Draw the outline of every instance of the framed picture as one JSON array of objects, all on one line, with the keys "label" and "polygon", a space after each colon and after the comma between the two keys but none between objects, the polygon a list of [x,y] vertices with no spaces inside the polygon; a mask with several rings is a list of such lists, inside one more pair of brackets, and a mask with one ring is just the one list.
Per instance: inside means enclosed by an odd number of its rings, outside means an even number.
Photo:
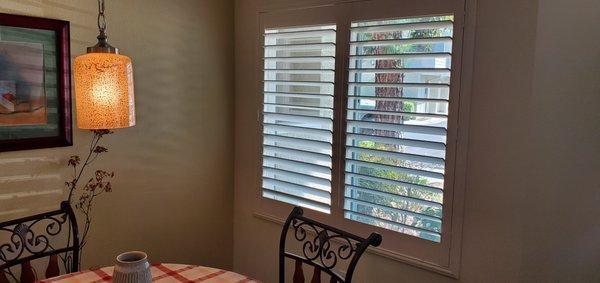
[{"label": "framed picture", "polygon": [[65,146],[72,145],[71,95],[70,90],[70,61],[69,22],[58,20],[15,15],[5,14],[0,13],[0,151],[6,151]]}]

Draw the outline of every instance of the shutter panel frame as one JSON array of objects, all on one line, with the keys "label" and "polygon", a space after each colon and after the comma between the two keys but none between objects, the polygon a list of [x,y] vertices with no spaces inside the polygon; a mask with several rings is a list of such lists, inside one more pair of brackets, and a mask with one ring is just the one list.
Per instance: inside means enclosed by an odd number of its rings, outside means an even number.
[{"label": "shutter panel frame", "polygon": [[[385,20],[389,22],[399,21],[395,24],[376,24],[376,20],[355,21],[351,23],[347,67],[344,71],[347,75],[347,91],[343,106],[345,110],[344,151],[345,160],[343,194],[344,218],[411,235],[434,242],[441,242],[442,237],[443,201],[444,195],[448,131],[450,111],[449,104],[451,97],[445,97],[451,90],[452,60],[453,40],[454,32],[453,19],[440,21],[433,17],[414,18]],[[430,216],[440,221],[425,217],[421,217],[394,204],[402,197],[410,199],[412,196],[397,196],[388,192],[390,182],[408,183],[413,186],[422,186],[422,181],[433,188],[421,192],[435,195],[439,205],[435,207],[437,214]],[[438,228],[415,229],[412,221],[432,223]],[[367,180],[363,179],[369,187],[362,187],[355,183],[357,179],[347,176],[360,176],[367,172]],[[413,219],[399,224],[389,218],[392,214],[405,215],[400,219]],[[396,175],[408,177],[381,178]],[[431,31],[419,33],[416,29]],[[430,201],[418,198],[420,203]],[[389,163],[401,164],[395,166]]]},{"label": "shutter panel frame", "polygon": [[331,213],[332,198],[334,123],[334,100],[336,73],[336,44],[337,32],[335,24],[277,28],[266,28],[263,35],[264,41],[263,48],[262,129],[262,189],[261,197],[300,206],[324,213]]}]

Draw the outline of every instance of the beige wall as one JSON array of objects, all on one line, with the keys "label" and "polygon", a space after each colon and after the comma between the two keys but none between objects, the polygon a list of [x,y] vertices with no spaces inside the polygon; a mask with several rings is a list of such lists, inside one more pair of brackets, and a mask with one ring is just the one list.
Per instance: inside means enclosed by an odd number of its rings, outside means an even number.
[{"label": "beige wall", "polygon": [[[217,0],[175,0],[108,0],[106,4],[110,42],[134,61],[137,115],[137,126],[120,130],[105,140],[110,150],[94,167],[115,170],[114,192],[100,199],[95,212],[95,222],[84,260],[84,267],[108,265],[119,252],[136,249],[147,251],[153,261],[191,263],[223,267],[231,267],[233,164],[233,87],[232,83],[233,49],[233,2]],[[69,155],[83,153],[91,137],[89,132],[75,129],[73,147],[0,153],[0,213],[0,221],[58,207],[59,201],[65,198],[62,188],[69,175],[65,165]],[[0,0],[0,12],[31,15],[71,21],[71,47],[73,57],[85,52],[85,47],[95,44],[97,8],[97,0],[58,0],[50,1]]]},{"label": "beige wall", "polygon": [[[600,276],[597,265],[600,260],[600,221],[600,188],[596,179],[600,166],[600,41],[597,27],[600,23],[600,6],[596,0],[509,1],[478,0],[473,75],[466,192],[460,282],[599,282]],[[255,57],[259,50],[257,12],[265,7],[282,6],[285,1],[263,0],[237,0],[235,13],[236,63],[236,125],[234,243],[234,269],[268,282],[275,282],[277,274],[277,246],[280,225],[254,217],[255,207],[250,207],[246,200],[254,197],[259,183],[253,167],[260,155],[252,149],[258,148],[257,94],[250,91],[255,87]],[[357,282],[447,282],[453,279],[372,254],[367,254],[359,265],[355,278]],[[302,3],[320,4],[332,2],[315,0]],[[289,7],[302,5],[297,1],[287,1]]]},{"label": "beige wall", "polygon": [[[235,6],[235,160],[230,148],[234,146],[232,81],[233,5],[228,1],[210,1],[108,0],[107,7],[110,40],[134,60],[138,126],[120,130],[105,140],[111,151],[96,166],[117,171],[113,193],[100,201],[85,266],[108,265],[119,251],[145,249],[155,261],[185,262],[227,267],[269,282],[275,282],[279,225],[253,217],[254,208],[247,206],[245,200],[254,197],[259,181],[254,174],[259,140],[255,86],[255,57],[258,52],[258,26],[257,13],[261,6],[285,3],[273,0],[237,0]],[[600,10],[595,0],[509,1],[478,0],[472,101],[462,255],[461,282],[559,281],[600,281],[597,265],[600,260],[599,234],[600,189],[594,177],[600,166],[600,117],[597,110],[600,103],[600,43],[596,27],[600,24]],[[75,147],[0,153],[0,194],[7,197],[0,198],[0,221],[52,208],[63,198],[62,183],[69,176],[64,164],[69,155],[82,152],[91,136],[85,131],[75,130]],[[71,20],[72,54],[79,55],[95,38],[96,0],[42,1],[0,0],[0,11]],[[453,279],[368,253],[357,269],[357,282],[441,282]],[[335,1],[331,0],[289,1],[294,6]],[[235,185],[234,215],[232,211],[233,181]],[[235,163],[235,181],[231,178]]]}]

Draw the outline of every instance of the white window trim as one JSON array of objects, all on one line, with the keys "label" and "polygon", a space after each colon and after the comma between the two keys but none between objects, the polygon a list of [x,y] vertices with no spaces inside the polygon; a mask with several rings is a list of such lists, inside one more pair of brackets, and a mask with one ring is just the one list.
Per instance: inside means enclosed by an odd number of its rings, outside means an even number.
[{"label": "white window trim", "polygon": [[[262,34],[266,28],[332,24],[337,24],[337,39],[338,47],[336,53],[335,97],[346,95],[348,76],[346,69],[348,62],[348,44],[350,33],[350,22],[360,20],[368,20],[454,13],[455,19],[455,38],[453,44],[453,62],[451,95],[455,102],[451,104],[448,128],[454,128],[447,136],[448,141],[455,149],[447,165],[452,171],[450,178],[445,181],[452,185],[445,189],[442,243],[435,243],[415,237],[353,221],[344,218],[342,209],[343,195],[343,171],[335,168],[345,165],[343,161],[344,148],[338,144],[343,141],[344,129],[339,115],[334,122],[334,166],[331,201],[331,215],[305,210],[308,216],[360,235],[366,235],[374,231],[382,234],[384,240],[382,246],[370,249],[370,252],[389,258],[455,278],[459,277],[463,210],[465,188],[470,97],[474,46],[476,0],[407,0],[402,2],[391,0],[374,0],[337,3],[308,7],[298,7],[290,9],[283,4],[264,7],[259,15],[259,28],[257,32],[256,77],[256,105],[262,106],[263,94],[262,73],[263,63]],[[291,205],[262,197],[262,183],[252,184],[255,189],[255,198],[251,200],[255,217],[281,224],[291,210]],[[257,180],[262,180],[262,159],[258,159],[255,167]],[[340,99],[335,99],[335,111],[341,113],[345,108]],[[257,150],[262,153],[262,134],[258,134]],[[258,108],[258,121],[261,121],[262,108]],[[262,128],[257,130],[262,133]]]}]

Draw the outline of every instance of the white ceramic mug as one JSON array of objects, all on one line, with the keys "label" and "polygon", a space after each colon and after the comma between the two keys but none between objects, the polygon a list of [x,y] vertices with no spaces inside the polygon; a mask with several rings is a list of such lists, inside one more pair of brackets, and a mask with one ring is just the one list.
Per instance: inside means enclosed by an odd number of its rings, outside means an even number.
[{"label": "white ceramic mug", "polygon": [[147,259],[147,254],[140,251],[129,251],[121,254],[117,256],[113,274],[113,282],[118,283],[148,283],[152,282],[152,277],[150,269],[150,265]]}]

